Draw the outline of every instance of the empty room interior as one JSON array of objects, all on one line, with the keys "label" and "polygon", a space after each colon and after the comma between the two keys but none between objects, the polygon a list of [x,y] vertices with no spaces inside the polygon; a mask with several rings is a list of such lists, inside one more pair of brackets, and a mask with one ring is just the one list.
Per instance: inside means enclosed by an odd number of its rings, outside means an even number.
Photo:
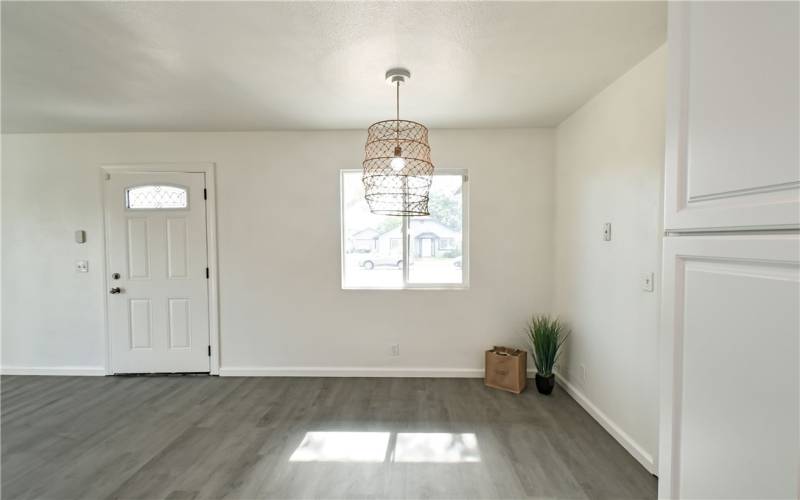
[{"label": "empty room interior", "polygon": [[0,2],[0,84],[1,172],[0,498],[4,499],[647,499],[797,499],[800,495],[800,1],[779,2],[547,2],[250,2],[198,1],[46,2]]}]

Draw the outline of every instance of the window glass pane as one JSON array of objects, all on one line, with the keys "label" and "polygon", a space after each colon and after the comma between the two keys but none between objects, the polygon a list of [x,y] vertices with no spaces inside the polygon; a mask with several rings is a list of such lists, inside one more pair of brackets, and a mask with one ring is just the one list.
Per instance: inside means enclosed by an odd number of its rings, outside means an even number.
[{"label": "window glass pane", "polygon": [[343,287],[368,287],[401,288],[403,284],[402,255],[402,217],[382,216],[371,213],[364,198],[364,191],[360,172],[344,172],[342,185],[344,249]]},{"label": "window glass pane", "polygon": [[148,185],[126,189],[126,206],[130,209],[174,209],[187,208],[187,192],[185,188],[163,185]]},{"label": "window glass pane", "polygon": [[409,217],[410,254],[409,282],[417,284],[463,284],[462,256],[463,242],[462,232],[463,216],[462,175],[436,174],[433,178],[430,194],[429,205],[430,217]]}]

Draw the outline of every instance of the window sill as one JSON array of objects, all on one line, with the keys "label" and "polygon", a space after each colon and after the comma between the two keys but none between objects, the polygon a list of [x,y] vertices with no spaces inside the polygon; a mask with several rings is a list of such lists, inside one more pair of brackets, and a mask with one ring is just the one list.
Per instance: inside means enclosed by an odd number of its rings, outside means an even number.
[{"label": "window sill", "polygon": [[390,287],[377,287],[355,286],[342,286],[340,290],[349,291],[430,291],[460,291],[469,290],[469,285],[424,285],[422,286]]}]

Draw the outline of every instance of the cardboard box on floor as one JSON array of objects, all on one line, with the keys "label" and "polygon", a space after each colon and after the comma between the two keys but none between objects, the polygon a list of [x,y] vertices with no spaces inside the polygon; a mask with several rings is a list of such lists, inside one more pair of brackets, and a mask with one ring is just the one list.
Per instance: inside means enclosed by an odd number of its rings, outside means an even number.
[{"label": "cardboard box on floor", "polygon": [[527,379],[527,352],[523,350],[499,346],[494,346],[492,349],[485,352],[485,385],[494,388],[504,390],[518,394],[525,390]]}]

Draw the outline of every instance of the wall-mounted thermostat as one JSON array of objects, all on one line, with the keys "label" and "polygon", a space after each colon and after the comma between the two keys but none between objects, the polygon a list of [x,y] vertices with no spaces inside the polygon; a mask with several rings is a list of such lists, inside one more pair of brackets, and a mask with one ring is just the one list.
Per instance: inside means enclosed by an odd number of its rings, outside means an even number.
[{"label": "wall-mounted thermostat", "polygon": [[85,243],[86,241],[86,231],[84,230],[78,230],[76,231],[75,232],[75,239],[76,243],[81,244]]}]

